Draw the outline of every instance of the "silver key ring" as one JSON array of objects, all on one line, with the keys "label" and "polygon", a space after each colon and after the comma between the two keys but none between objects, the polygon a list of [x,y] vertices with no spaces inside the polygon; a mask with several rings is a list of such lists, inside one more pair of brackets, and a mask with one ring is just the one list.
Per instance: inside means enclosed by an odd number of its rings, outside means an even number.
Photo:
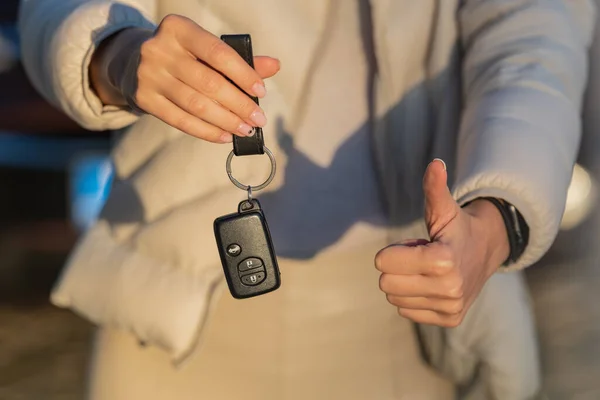
[{"label": "silver key ring", "polygon": [[231,162],[235,154],[233,150],[229,153],[226,163],[226,168],[227,174],[232,183],[237,187],[243,190],[247,190],[250,197],[253,190],[254,191],[258,191],[265,188],[270,184],[274,177],[276,172],[276,161],[274,156],[270,150],[265,146],[264,149],[270,160],[271,166],[271,170],[270,174],[266,180],[262,184],[255,186],[245,185],[241,183],[235,178],[234,178],[232,173]]}]

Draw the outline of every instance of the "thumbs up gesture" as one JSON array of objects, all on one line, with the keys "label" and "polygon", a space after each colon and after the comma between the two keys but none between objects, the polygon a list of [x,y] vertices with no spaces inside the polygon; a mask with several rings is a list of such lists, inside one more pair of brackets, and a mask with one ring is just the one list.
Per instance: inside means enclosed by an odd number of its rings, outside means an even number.
[{"label": "thumbs up gesture", "polygon": [[414,239],[391,245],[383,249],[376,255],[375,266],[381,273],[379,285],[390,303],[397,307],[400,315],[418,323],[450,327],[458,326],[487,280],[509,255],[509,246],[506,230],[501,214],[492,203],[484,199],[475,200],[462,209],[453,198],[447,186],[446,164],[441,160],[436,159],[427,166],[423,181],[425,200],[425,218],[430,239]]}]

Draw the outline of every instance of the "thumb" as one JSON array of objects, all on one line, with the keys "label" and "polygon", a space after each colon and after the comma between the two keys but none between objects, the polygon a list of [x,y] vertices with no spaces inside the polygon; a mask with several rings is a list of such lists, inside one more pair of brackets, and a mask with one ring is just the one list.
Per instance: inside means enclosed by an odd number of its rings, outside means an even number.
[{"label": "thumb", "polygon": [[443,160],[435,158],[428,166],[425,172],[423,182],[423,186],[425,201],[425,220],[431,240],[435,240],[439,235],[445,226],[447,226],[458,214],[460,208],[452,196],[447,185],[447,176],[446,165]]}]

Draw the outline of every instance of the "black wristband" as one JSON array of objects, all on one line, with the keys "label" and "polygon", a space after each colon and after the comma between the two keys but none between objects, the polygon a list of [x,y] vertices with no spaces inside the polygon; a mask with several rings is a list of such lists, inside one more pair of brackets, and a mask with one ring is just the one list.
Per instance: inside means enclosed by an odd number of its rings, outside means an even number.
[{"label": "black wristband", "polygon": [[524,252],[529,240],[529,228],[522,215],[512,204],[500,199],[492,197],[484,197],[483,199],[488,200],[497,207],[504,221],[506,227],[507,235],[510,247],[510,252],[508,258],[502,265],[505,266],[517,261]]},{"label": "black wristband", "polygon": [[[529,240],[529,228],[521,213],[511,204],[504,200],[492,197],[483,197],[479,198],[490,202],[497,208],[501,215],[505,225],[510,248],[509,255],[508,257],[502,265],[506,266],[517,261],[524,252]],[[470,202],[462,206],[464,207],[470,203]]]}]

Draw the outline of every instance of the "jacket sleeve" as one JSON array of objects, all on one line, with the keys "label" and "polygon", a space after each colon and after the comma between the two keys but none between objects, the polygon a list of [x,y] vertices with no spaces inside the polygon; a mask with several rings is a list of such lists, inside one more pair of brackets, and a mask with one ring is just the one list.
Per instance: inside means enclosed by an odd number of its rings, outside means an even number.
[{"label": "jacket sleeve", "polygon": [[557,235],[565,205],[567,191],[578,150],[581,130],[580,111],[587,78],[588,48],[592,38],[595,8],[593,0],[464,0],[458,14],[463,52],[463,112],[459,134],[456,178],[453,192],[461,205],[477,197],[488,196],[502,198],[511,203],[522,213],[530,229],[529,243],[523,255],[508,269],[516,269],[528,266],[539,260],[549,248]]},{"label": "jacket sleeve", "polygon": [[99,99],[90,88],[88,74],[89,65],[93,52],[102,40],[121,29],[129,27],[146,27],[154,30],[155,0],[22,0],[18,21],[21,38],[22,56],[24,67],[34,87],[51,103],[59,108],[83,127],[92,130],[118,129],[133,123],[137,117],[127,109],[111,106],[104,106]]}]

